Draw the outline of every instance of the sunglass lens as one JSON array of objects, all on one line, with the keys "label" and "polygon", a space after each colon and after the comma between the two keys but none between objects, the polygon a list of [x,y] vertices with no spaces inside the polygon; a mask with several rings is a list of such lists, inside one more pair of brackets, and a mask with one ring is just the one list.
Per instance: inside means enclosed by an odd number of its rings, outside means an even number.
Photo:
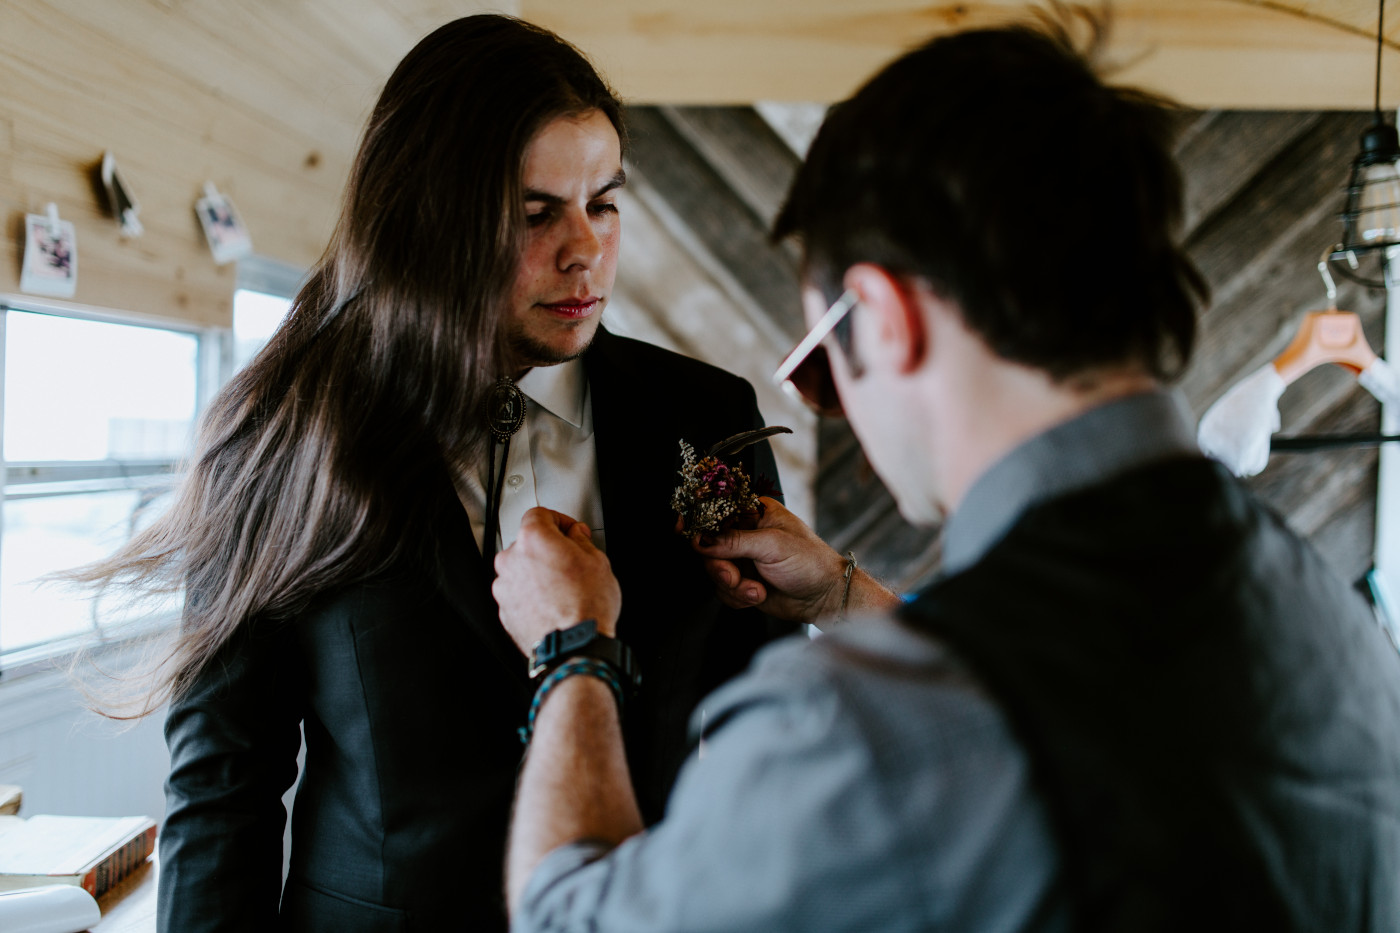
[{"label": "sunglass lens", "polygon": [[831,371],[828,356],[824,347],[817,345],[792,373],[787,382],[799,395],[806,404],[821,415],[839,418],[843,413],[841,403]]}]

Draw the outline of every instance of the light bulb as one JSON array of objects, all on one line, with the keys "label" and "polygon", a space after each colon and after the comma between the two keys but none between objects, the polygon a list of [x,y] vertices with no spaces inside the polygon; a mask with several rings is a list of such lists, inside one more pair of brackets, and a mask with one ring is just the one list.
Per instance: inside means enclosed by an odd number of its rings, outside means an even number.
[{"label": "light bulb", "polygon": [[1400,240],[1400,168],[1395,161],[1384,161],[1363,167],[1361,177],[1362,189],[1358,197],[1356,227],[1363,243]]}]

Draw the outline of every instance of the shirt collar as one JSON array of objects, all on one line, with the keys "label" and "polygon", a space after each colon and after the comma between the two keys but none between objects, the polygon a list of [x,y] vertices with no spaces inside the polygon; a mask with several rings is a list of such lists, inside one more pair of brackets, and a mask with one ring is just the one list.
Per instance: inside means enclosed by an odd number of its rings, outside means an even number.
[{"label": "shirt collar", "polygon": [[534,367],[519,380],[518,386],[527,397],[546,410],[577,428],[583,425],[586,378],[582,359],[576,359],[556,365]]},{"label": "shirt collar", "polygon": [[988,468],[974,483],[958,509],[949,518],[945,526],[943,574],[952,575],[976,563],[1034,504],[1089,487],[1147,463],[1179,456],[1201,456],[1183,400],[1176,392],[1154,391],[1118,399],[1092,409],[1023,442]]}]

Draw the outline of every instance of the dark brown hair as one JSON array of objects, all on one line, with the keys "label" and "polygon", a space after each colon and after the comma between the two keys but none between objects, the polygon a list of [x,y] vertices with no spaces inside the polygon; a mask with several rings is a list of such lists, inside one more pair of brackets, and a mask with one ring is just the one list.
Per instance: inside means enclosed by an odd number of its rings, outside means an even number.
[{"label": "dark brown hair", "polygon": [[[1197,303],[1208,297],[1205,282],[1176,239],[1183,185],[1172,155],[1173,105],[1159,97],[1104,83],[1093,64],[1106,32],[1105,20],[1082,9],[1058,6],[1037,23],[940,36],[888,65],[850,99],[834,107],[816,137],[775,225],[775,237],[798,236],[804,246],[809,279],[834,299],[848,267],[866,261],[921,280],[959,306],[968,325],[1002,358],[1040,368],[1059,380],[1106,365],[1133,363],[1164,379],[1184,369],[1194,342]],[[1072,33],[1083,24],[1091,35],[1082,52]]]},{"label": "dark brown hair", "polygon": [[186,589],[183,624],[136,716],[179,694],[240,626],[292,617],[316,595],[384,571],[405,558],[422,559],[427,536],[406,531],[424,527],[450,473],[470,465],[485,446],[480,412],[485,392],[508,365],[503,306],[515,274],[524,233],[523,163],[530,139],[552,119],[601,110],[624,138],[619,100],[577,49],[548,31],[503,15],[477,15],[450,22],[422,39],[390,76],[368,122],[351,170],[336,231],[284,323],[261,353],[219,393],[202,419],[194,457],[172,509],[110,559],[72,572],[68,580],[147,593]]}]

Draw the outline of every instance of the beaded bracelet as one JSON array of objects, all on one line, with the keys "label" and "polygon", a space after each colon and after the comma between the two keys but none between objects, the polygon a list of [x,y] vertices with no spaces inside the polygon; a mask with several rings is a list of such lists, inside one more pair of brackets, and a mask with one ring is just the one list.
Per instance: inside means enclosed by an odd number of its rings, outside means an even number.
[{"label": "beaded bracelet", "polygon": [[533,734],[536,719],[546,697],[560,682],[573,675],[592,676],[604,681],[612,690],[620,711],[623,703],[624,695],[621,680],[611,665],[593,658],[577,657],[565,661],[545,676],[535,693],[527,715],[527,724],[517,729],[522,744],[528,745]]}]

